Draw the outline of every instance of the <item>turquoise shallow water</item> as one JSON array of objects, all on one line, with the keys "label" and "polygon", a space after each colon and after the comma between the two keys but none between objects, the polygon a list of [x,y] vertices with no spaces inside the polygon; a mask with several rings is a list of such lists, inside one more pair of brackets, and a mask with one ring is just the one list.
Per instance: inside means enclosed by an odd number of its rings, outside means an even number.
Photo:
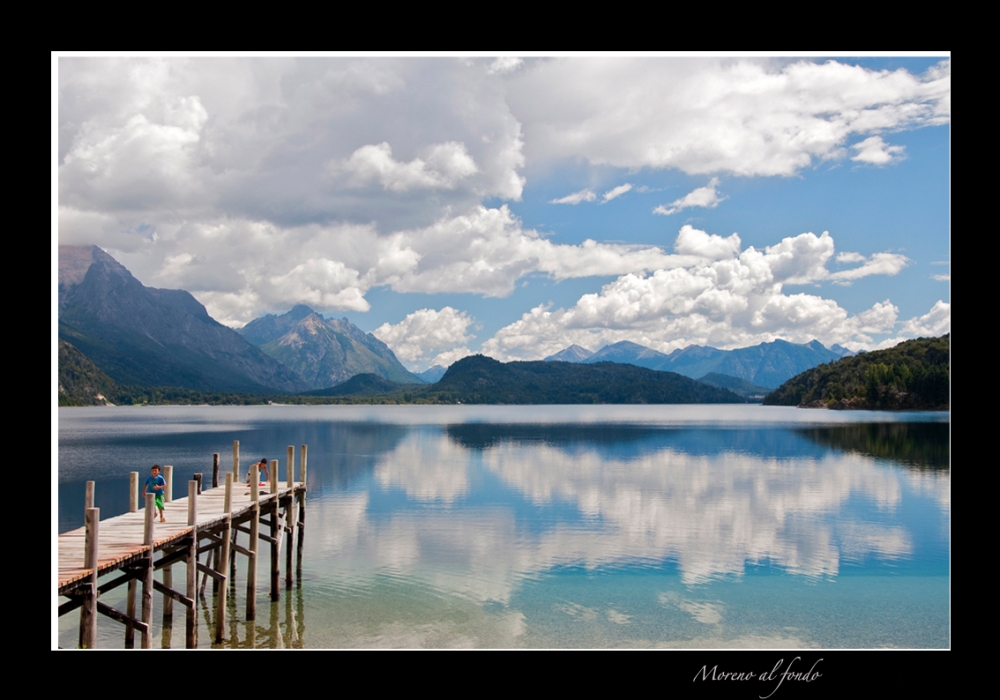
[{"label": "turquoise shallow water", "polygon": [[[82,525],[83,483],[94,478],[103,518],[127,510],[128,473],[156,462],[174,464],[177,495],[190,472],[210,472],[213,451],[227,467],[233,439],[240,440],[244,467],[263,456],[283,460],[286,445],[309,444],[309,488],[304,569],[301,584],[275,604],[267,603],[262,579],[258,618],[252,625],[242,619],[243,579],[240,571],[227,646],[416,647],[947,648],[950,644],[950,471],[948,414],[810,411],[756,406],[418,407],[273,407],[60,409],[57,524],[60,532]],[[177,616],[178,634],[162,627],[158,612],[155,647],[183,644],[183,616]],[[101,646],[121,647],[122,627],[102,618],[99,630]],[[76,615],[58,620],[59,644],[75,645]],[[201,614],[200,644],[209,647],[210,589]],[[102,599],[117,608],[113,593]]]}]

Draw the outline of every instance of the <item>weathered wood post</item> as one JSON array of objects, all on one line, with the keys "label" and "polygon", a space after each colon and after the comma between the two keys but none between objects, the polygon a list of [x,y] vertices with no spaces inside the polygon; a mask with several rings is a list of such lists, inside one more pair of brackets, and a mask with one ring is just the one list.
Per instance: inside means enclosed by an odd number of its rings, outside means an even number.
[{"label": "weathered wood post", "polygon": [[259,526],[260,510],[258,481],[252,478],[250,482],[251,502],[251,511],[248,549],[252,554],[248,559],[247,584],[246,620],[251,621],[255,619],[256,607],[256,592],[259,540]]},{"label": "weathered wood post", "polygon": [[[198,540],[197,531],[197,500],[198,484],[194,479],[188,482],[188,513],[187,524],[192,528],[187,558],[186,596],[194,602],[197,597],[197,544]],[[185,644],[186,648],[195,648],[197,643],[197,625],[195,605],[186,608],[186,635]]]},{"label": "weathered wood post", "polygon": [[85,487],[85,515],[87,510],[95,507],[94,503],[95,495],[95,481],[87,481]]},{"label": "weathered wood post", "polygon": [[[129,487],[129,512],[132,513],[138,512],[138,506],[139,488],[138,483],[140,474],[136,471],[130,472]],[[129,620],[135,619],[137,583],[135,578],[130,578],[127,584],[126,615]],[[134,627],[130,622],[126,622],[125,643],[125,647],[129,649],[134,648]]]},{"label": "weathered wood post", "polygon": [[[97,598],[98,541],[99,537],[99,516],[100,510],[91,506],[85,510],[85,531],[84,568],[90,569],[91,573],[86,588],[86,597],[81,609],[80,624],[80,648],[91,649],[96,646]],[[93,482],[88,482],[88,488],[91,499],[93,495]]]},{"label": "weathered wood post", "polygon": [[234,484],[240,484],[240,444],[238,440],[233,440],[233,467],[232,471],[234,476]]},{"label": "weathered wood post", "polygon": [[[173,484],[172,485],[173,473],[173,465],[164,465],[163,470],[163,474],[165,482],[164,493],[164,504],[172,502]],[[163,618],[164,626],[172,625],[173,598],[169,596],[164,596],[163,601]],[[163,568],[162,573],[163,584],[168,588],[173,589],[172,572],[172,566],[168,565]]]},{"label": "weathered wood post", "polygon": [[280,547],[283,531],[279,518],[278,473],[278,460],[271,460],[270,467],[270,510],[271,514],[270,523],[271,547],[270,551],[271,555],[270,597],[272,601],[278,601],[280,597],[279,583],[280,575]]},{"label": "weathered wood post", "polygon": [[297,552],[297,560],[296,564],[297,570],[297,579],[301,586],[302,572],[302,560],[304,541],[304,529],[306,497],[307,467],[307,445],[301,445],[300,460],[300,471],[301,493],[299,494],[298,523]]},{"label": "weathered wood post", "polygon": [[[222,548],[216,569],[220,574],[224,572],[229,560],[231,531],[233,478],[232,473],[227,473],[225,481],[224,512],[227,516],[222,534]],[[216,643],[221,643],[225,637],[225,618],[227,602],[227,596],[229,585],[218,585],[216,601],[216,622],[215,639]]]},{"label": "weathered wood post", "polygon": [[[231,586],[235,587],[237,570],[237,566],[236,562],[237,556],[237,551],[235,547],[238,536],[238,529],[232,528],[232,540],[233,546],[230,553],[230,577],[229,581]],[[234,488],[238,486],[240,482],[239,465],[239,440],[233,440],[233,466],[232,471]]]},{"label": "weathered wood post", "polygon": [[147,548],[145,556],[145,565],[143,576],[141,596],[142,600],[141,609],[141,621],[146,624],[146,629],[141,634],[141,648],[146,649],[151,648],[152,608],[152,598],[154,585],[153,580],[154,569],[153,564],[153,551],[155,520],[155,496],[151,493],[146,493],[145,498],[144,525],[143,545]]},{"label": "weathered wood post", "polygon": [[202,487],[203,475],[204,474],[200,473],[193,474],[193,479],[197,485],[197,493],[199,496],[202,492]]},{"label": "weathered wood post", "polygon": [[286,566],[286,587],[291,588],[294,584],[294,577],[293,562],[297,514],[295,509],[296,503],[294,484],[295,447],[290,444],[287,448],[287,476],[286,481],[288,492],[286,503],[285,523],[288,533],[285,562]]},{"label": "weathered wood post", "polygon": [[[219,488],[220,464],[220,453],[213,453],[213,461],[212,488]],[[221,548],[215,548],[212,553],[212,569],[219,573],[223,573],[220,564]],[[217,594],[219,587],[219,580],[213,576],[212,580],[213,586],[213,594]],[[204,591],[205,582],[203,578],[202,591]],[[205,577],[209,576],[206,572]]]}]

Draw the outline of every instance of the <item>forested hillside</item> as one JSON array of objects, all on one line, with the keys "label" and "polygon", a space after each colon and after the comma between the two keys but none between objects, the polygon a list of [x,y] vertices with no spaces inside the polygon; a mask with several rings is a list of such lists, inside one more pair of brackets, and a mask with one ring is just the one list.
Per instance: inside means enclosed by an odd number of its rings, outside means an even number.
[{"label": "forested hillside", "polygon": [[764,399],[764,405],[790,405],[806,407],[826,407],[838,409],[919,410],[948,410],[950,403],[950,333],[938,338],[921,338],[901,343],[893,348],[865,353],[813,368],[790,379]]}]

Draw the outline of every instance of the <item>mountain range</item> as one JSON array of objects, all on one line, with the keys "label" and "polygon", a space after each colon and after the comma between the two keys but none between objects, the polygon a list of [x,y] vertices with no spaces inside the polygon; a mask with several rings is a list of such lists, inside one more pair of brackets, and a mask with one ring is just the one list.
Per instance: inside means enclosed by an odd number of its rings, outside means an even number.
[{"label": "mountain range", "polygon": [[[120,385],[176,387],[204,391],[292,394],[329,387],[360,373],[374,373],[396,383],[423,383],[407,371],[384,343],[345,320],[326,320],[304,305],[279,316],[269,314],[248,324],[238,332],[211,319],[204,307],[187,291],[157,289],[144,286],[122,265],[98,247],[59,246],[58,337],[75,348],[105,374]],[[70,358],[65,349],[60,357]]]},{"label": "mountain range", "polygon": [[852,353],[836,344],[830,350],[816,340],[800,345],[781,340],[733,350],[722,350],[711,347],[694,345],[665,354],[639,344],[628,341],[607,345],[592,353],[574,344],[544,360],[589,364],[608,361],[635,365],[660,371],[670,371],[695,379],[701,379],[709,375],[723,375],[736,378],[765,389],[773,389],[792,377],[815,366],[834,361]]},{"label": "mountain range", "polygon": [[[435,366],[419,374],[410,373],[383,342],[344,319],[327,319],[301,303],[282,315],[266,314],[237,331],[216,322],[189,292],[145,287],[122,265],[98,247],[59,246],[58,329],[60,340],[69,344],[110,381],[135,387],[173,387],[198,391],[290,394],[322,391],[360,375],[371,374],[393,384],[412,385],[437,382],[448,376],[444,367]],[[680,374],[754,398],[802,372],[851,353],[836,345],[828,349],[817,341],[801,345],[779,340],[736,350],[725,350],[695,345],[666,354],[628,341],[608,345],[593,353],[575,344],[544,360],[590,365],[609,362]],[[83,396],[91,397],[103,385],[75,353],[61,347],[59,360],[88,378]]]}]

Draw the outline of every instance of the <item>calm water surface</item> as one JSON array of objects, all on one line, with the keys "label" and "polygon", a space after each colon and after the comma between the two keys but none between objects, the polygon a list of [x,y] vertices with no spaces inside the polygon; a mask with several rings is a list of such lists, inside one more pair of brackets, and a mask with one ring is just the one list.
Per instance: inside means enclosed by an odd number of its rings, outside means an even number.
[{"label": "calm water surface", "polygon": [[[129,471],[147,474],[152,463],[173,464],[175,496],[186,495],[186,480],[196,471],[211,475],[212,452],[220,452],[224,469],[231,464],[232,440],[240,440],[243,468],[262,457],[280,460],[283,480],[287,445],[309,445],[308,503],[303,581],[276,604],[269,604],[262,575],[256,622],[245,622],[242,557],[227,647],[588,647],[945,648],[950,646],[950,461],[948,413],[825,412],[759,406],[136,407],[59,409],[58,531],[81,527],[85,480],[94,480],[102,518],[127,511]],[[183,646],[183,613],[175,613],[174,630],[160,626],[158,594],[154,646]],[[122,626],[101,616],[98,635],[102,646],[122,647]],[[59,645],[75,647],[78,618],[74,612],[59,619]],[[199,644],[210,646],[211,588],[200,612]],[[124,587],[101,599],[124,610]]]}]

